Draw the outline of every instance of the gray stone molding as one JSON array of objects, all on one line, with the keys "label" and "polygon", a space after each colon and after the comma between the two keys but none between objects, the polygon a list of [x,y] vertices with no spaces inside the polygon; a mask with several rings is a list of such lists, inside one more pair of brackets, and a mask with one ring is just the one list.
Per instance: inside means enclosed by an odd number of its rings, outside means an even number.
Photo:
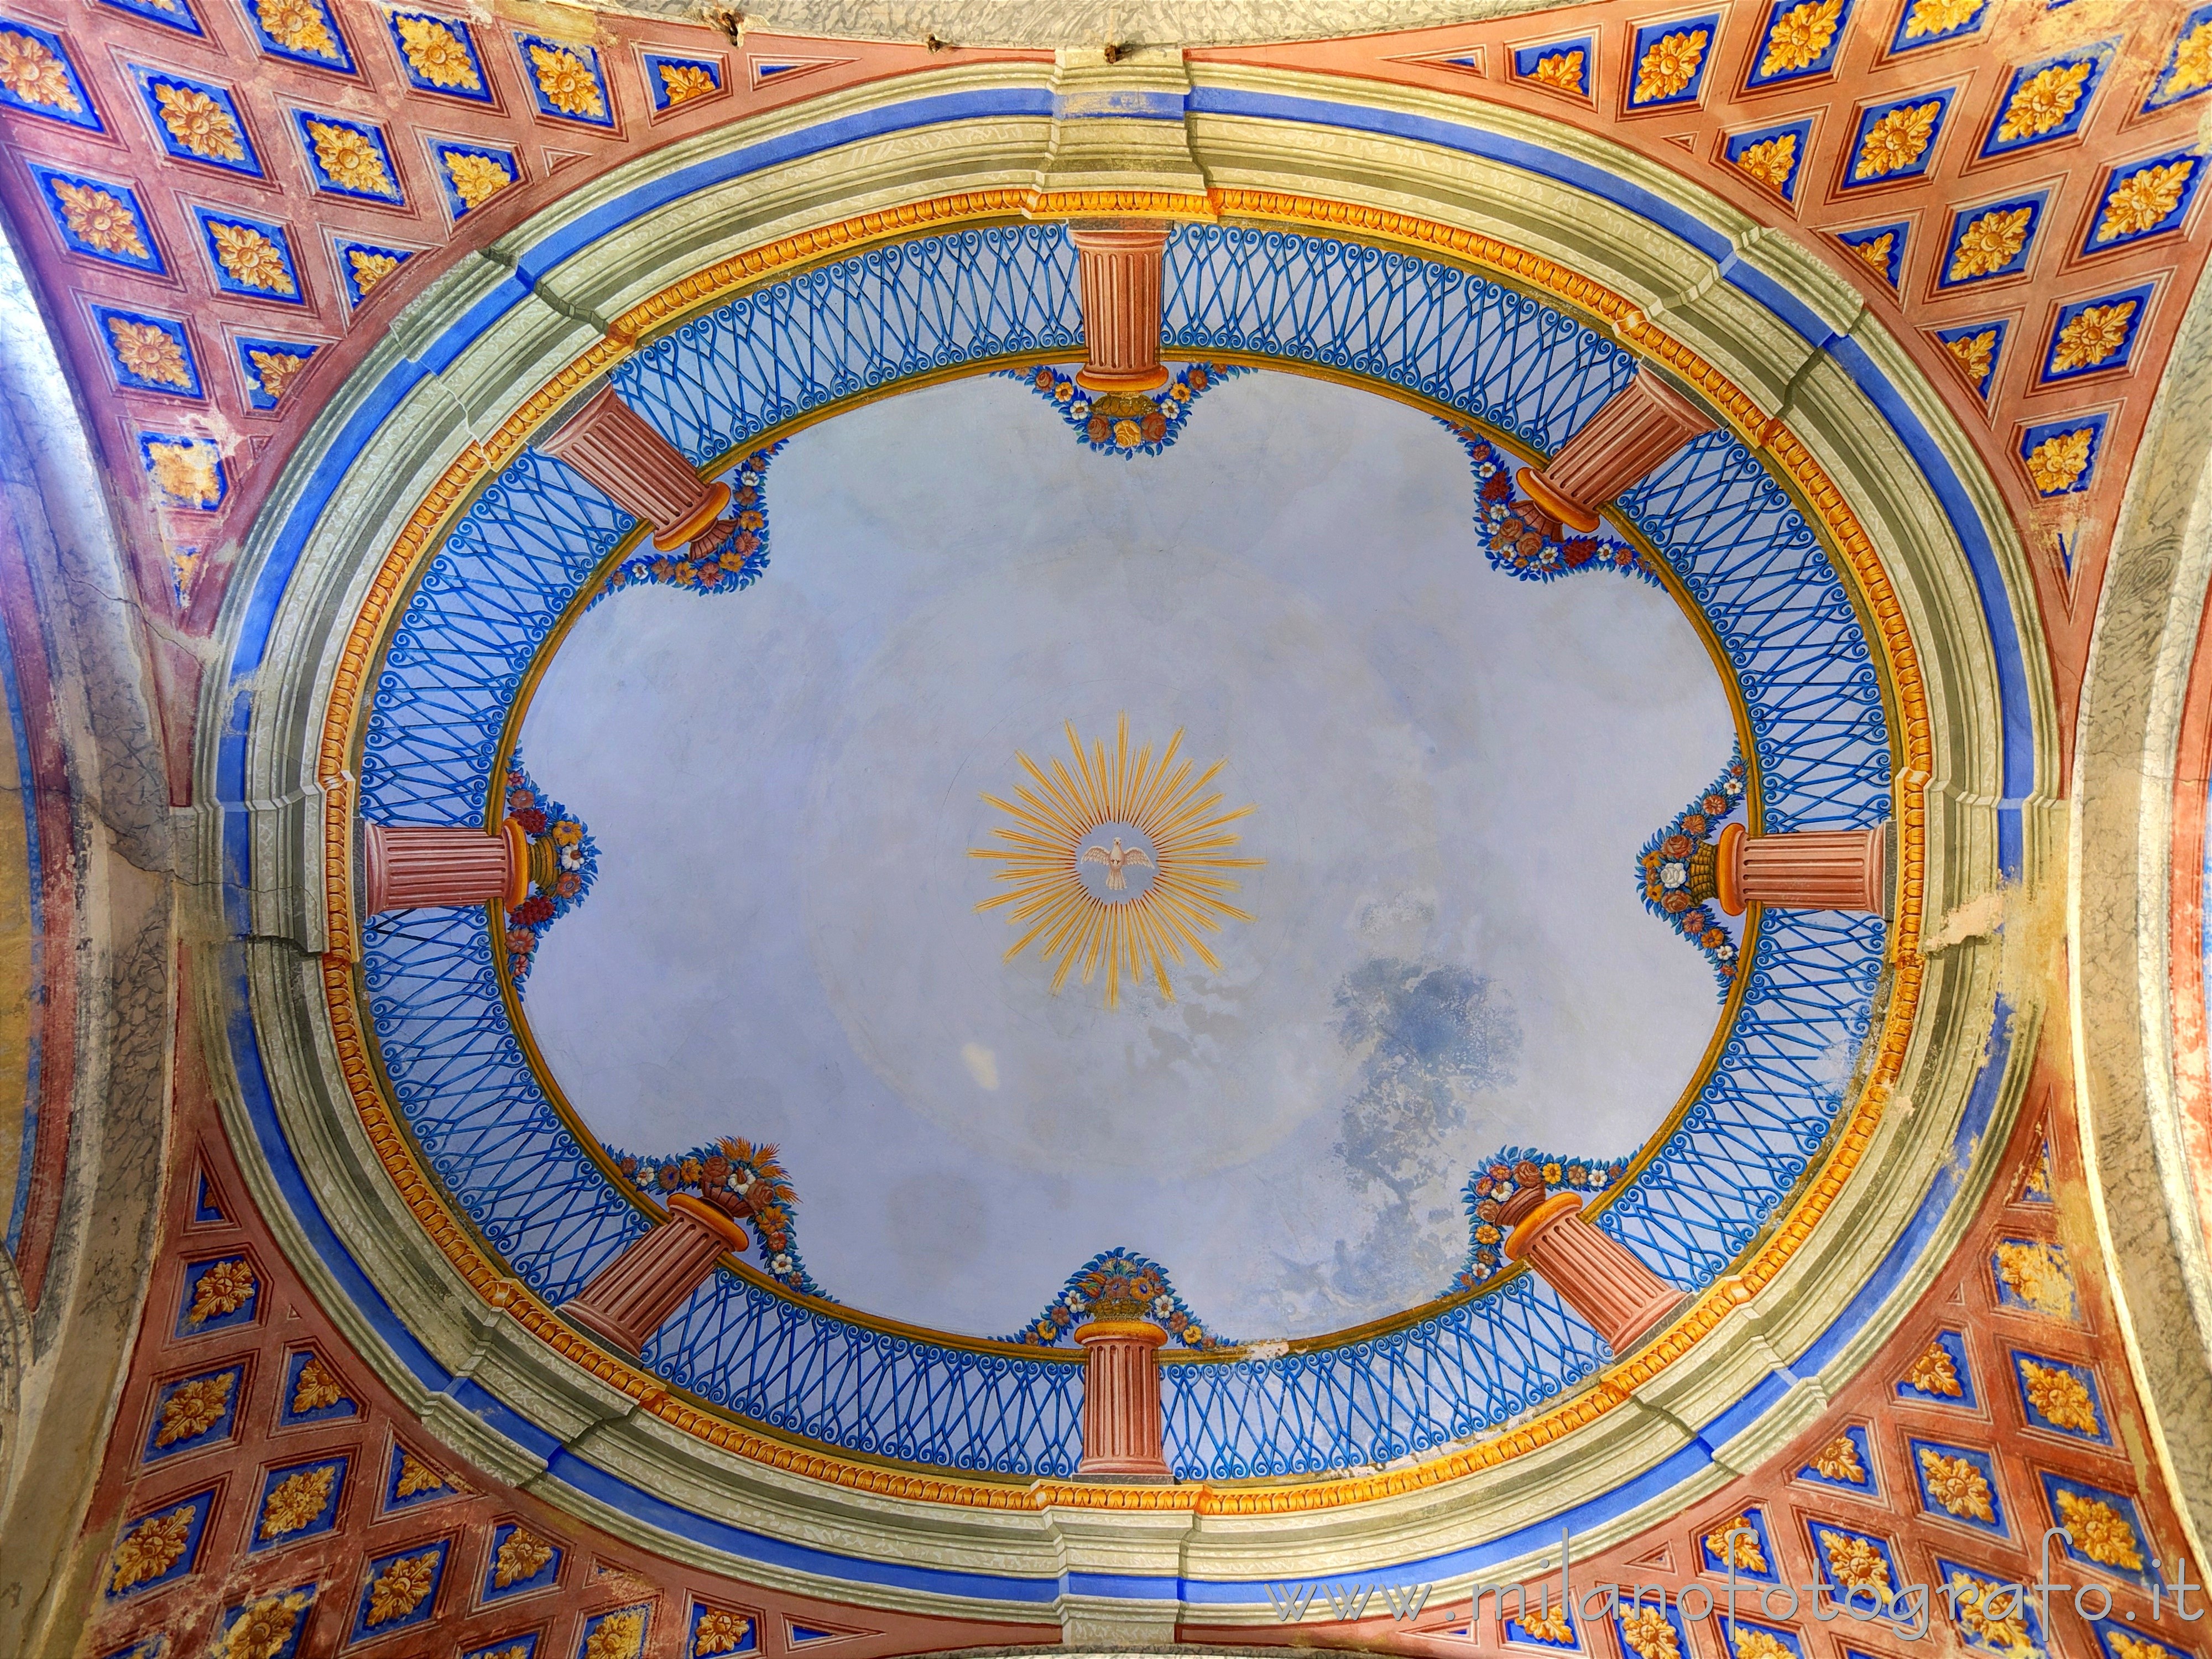
[{"label": "gray stone molding", "polygon": [[58,1217],[39,1303],[31,1309],[10,1261],[0,1253],[0,1651],[27,1656],[72,1653],[112,1530],[83,1531],[152,1270],[165,1166],[174,960],[173,846],[169,786],[137,607],[86,422],[9,241],[0,240],[0,503],[24,560],[0,580],[27,583],[40,622],[54,722],[67,771],[70,832],[64,844],[42,847],[43,869],[71,887],[71,933],[47,936],[46,963],[74,973],[75,1037],[70,1053],[47,1054],[45,1066],[68,1079],[70,1115]]},{"label": "gray stone molding", "polygon": [[2169,922],[2174,903],[2195,906],[2196,895],[2172,891],[2174,794],[2184,702],[2212,580],[2212,290],[2200,283],[2177,339],[2118,513],[2081,696],[2074,766],[2067,927],[2074,1063],[2093,1218],[2154,1443],[2143,1450],[2179,1495],[2199,1562],[2212,1542],[2212,1272],[2204,1231],[2212,1196],[2194,1190],[2179,1127],[2185,1104],[2175,1077]]},{"label": "gray stone molding", "polygon": [[[1928,931],[1937,937],[1897,1099],[1844,1194],[1777,1280],[1623,1407],[1515,1463],[1511,1481],[1480,1477],[1351,1507],[1269,1517],[1200,1516],[1176,1532],[1173,1571],[1197,1579],[1356,1572],[1443,1553],[1553,1516],[1678,1451],[1713,1413],[1771,1372],[1785,1375],[1788,1396],[1697,1477],[1590,1534],[1593,1549],[1665,1517],[1772,1450],[1860,1366],[1942,1263],[1989,1182],[2033,1050],[2042,988],[2024,985],[1996,1119],[1976,1144],[1959,1194],[1877,1318],[1819,1376],[1788,1368],[1850,1298],[1951,1154],[2006,964],[1989,927],[1972,924],[1996,890],[1996,806],[2002,793],[1994,665],[1971,572],[1936,499],[1873,406],[1833,362],[1723,281],[1710,258],[1605,202],[1463,154],[1324,126],[1197,116],[1186,121],[1189,155],[1207,181],[1393,207],[1528,247],[1623,292],[1789,422],[1821,459],[1881,550],[1921,656],[1932,718]],[[1098,1547],[1097,1512],[1083,1511],[1082,1538],[1050,1512],[956,1509],[834,1487],[720,1452],[645,1414],[479,1303],[404,1209],[373,1156],[337,1067],[313,953],[323,942],[311,875],[320,864],[319,825],[256,807],[256,940],[244,947],[254,1011],[279,1114],[337,1232],[438,1359],[557,1434],[582,1457],[698,1511],[848,1555],[1048,1577]],[[432,480],[624,308],[708,263],[800,228],[948,191],[1037,185],[1059,154],[1050,121],[969,120],[856,144],[714,187],[629,226],[551,271],[495,331],[410,392],[350,463],[292,577],[260,674],[248,757],[248,793],[272,804],[313,798],[319,725],[338,645],[374,567]],[[2032,675],[2044,664],[2024,559],[1966,438],[1855,294],[1806,252],[1654,165],[1557,124],[1425,94],[1266,71],[1193,66],[1200,82],[1366,103],[1490,128],[1603,166],[1692,212],[1881,362],[1967,480],[2004,564]],[[313,1253],[254,1150],[210,998],[202,1028],[256,1196],[307,1285],[395,1390],[457,1449],[590,1522],[672,1556],[785,1589],[889,1607],[945,1612],[948,1600],[745,1563],[644,1524],[544,1474],[538,1460],[407,1374]],[[510,274],[521,249],[636,183],[724,149],[915,94],[912,82],[859,88],[696,138],[595,181],[447,276],[405,313],[295,454],[245,553],[221,626],[230,641],[275,525],[375,375]],[[2043,791],[2027,804],[2029,880],[2015,905],[2048,904],[2039,880],[2053,834],[2047,760]],[[946,70],[927,89],[1041,82],[1042,65]],[[224,690],[213,684],[201,714],[198,787],[210,797]],[[2048,686],[2036,691],[2038,754],[2054,747]],[[1163,1610],[1136,1606],[1113,1638],[1158,1629]],[[1263,1603],[1207,1611],[1221,1622],[1273,1623]],[[1540,1553],[1483,1575],[1495,1583],[1541,1565]],[[1102,1610],[1070,1604],[1067,1626],[1079,1637]],[[957,1606],[982,1617],[1035,1613],[981,1601]],[[1145,1528],[1141,1553],[1164,1562],[1168,1543]]]}]

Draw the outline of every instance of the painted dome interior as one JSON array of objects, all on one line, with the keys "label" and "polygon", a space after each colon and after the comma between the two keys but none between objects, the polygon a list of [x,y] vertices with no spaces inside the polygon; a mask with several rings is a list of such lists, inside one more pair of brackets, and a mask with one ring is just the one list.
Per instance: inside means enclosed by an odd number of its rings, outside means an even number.
[{"label": "painted dome interior", "polygon": [[[1705,1060],[1721,1004],[1703,954],[1646,912],[1637,857],[1648,836],[1722,772],[1737,739],[1726,690],[1696,627],[1664,588],[1628,579],[1526,584],[1483,556],[1467,448],[1440,420],[1369,391],[1265,370],[1212,386],[1173,446],[1156,455],[1094,454],[1017,380],[975,378],[887,398],[800,431],[764,472],[773,554],[757,586],[726,594],[640,584],[584,611],[544,668],[519,732],[529,777],[589,828],[598,863],[588,900],[545,931],[521,996],[540,1054],[574,1112],[606,1145],[653,1159],[731,1134],[777,1144],[798,1194],[796,1237],[814,1282],[844,1304],[972,1336],[1017,1332],[1096,1251],[1129,1246],[1164,1265],[1192,1310],[1239,1340],[1310,1335],[1397,1313],[1449,1290],[1471,1247],[1462,1193],[1476,1165],[1504,1146],[1534,1146],[1599,1164],[1634,1156]],[[1149,976],[1105,1006],[1105,969],[1054,988],[1055,961],[978,903],[1005,890],[990,860],[1028,757],[1074,771],[1065,727],[1113,748],[1125,714],[1131,751],[1181,740],[1229,823],[1240,919],[1192,926],[1221,964],[1169,963],[1171,1002]]]}]

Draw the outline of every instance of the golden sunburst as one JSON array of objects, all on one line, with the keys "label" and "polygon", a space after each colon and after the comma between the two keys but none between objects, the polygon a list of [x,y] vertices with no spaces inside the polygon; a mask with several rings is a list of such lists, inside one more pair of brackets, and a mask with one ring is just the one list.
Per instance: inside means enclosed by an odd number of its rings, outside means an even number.
[{"label": "golden sunburst", "polygon": [[1116,1007],[1123,970],[1136,985],[1148,968],[1164,999],[1175,1000],[1165,962],[1182,966],[1185,947],[1215,973],[1222,967],[1200,935],[1220,931],[1223,917],[1249,922],[1254,917],[1224,899],[1240,884],[1224,872],[1261,866],[1265,860],[1226,856],[1242,838],[1224,829],[1255,809],[1218,811],[1223,794],[1206,792],[1227,762],[1220,761],[1193,778],[1194,762],[1178,758],[1184,732],[1176,731],[1156,765],[1149,744],[1131,757],[1127,714],[1121,715],[1112,754],[1097,740],[1087,755],[1072,721],[1066,726],[1075,770],[1056,758],[1047,770],[1018,750],[1016,759],[1036,787],[1016,787],[1018,805],[987,793],[981,798],[1014,820],[993,832],[1005,848],[970,848],[970,856],[999,862],[997,879],[1012,890],[978,903],[978,913],[1012,905],[1008,921],[1028,929],[1004,954],[1009,963],[1035,941],[1054,969],[1051,989],[1057,994],[1079,958],[1085,986],[1105,966],[1105,1006]]}]

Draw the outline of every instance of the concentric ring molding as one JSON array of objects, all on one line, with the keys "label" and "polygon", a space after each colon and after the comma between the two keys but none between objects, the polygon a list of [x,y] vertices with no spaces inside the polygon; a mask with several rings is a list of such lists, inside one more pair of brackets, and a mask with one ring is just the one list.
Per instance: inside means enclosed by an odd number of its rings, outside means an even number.
[{"label": "concentric ring molding", "polygon": [[[611,177],[509,240],[517,252],[576,243],[539,281],[562,302],[556,311],[489,263],[456,272],[410,310],[397,334],[422,343],[438,375],[386,349],[325,415],[264,517],[224,624],[241,674],[209,697],[199,751],[207,791],[231,803],[227,839],[252,861],[239,921],[317,951],[326,943],[318,889],[286,875],[326,872],[324,813],[344,816],[343,782],[322,748],[324,704],[359,678],[343,639],[373,592],[384,550],[461,502],[438,485],[456,459],[479,473],[483,449],[513,446],[556,400],[527,403],[549,368],[609,348],[605,331],[574,319],[636,307],[644,247],[680,267],[736,257],[763,273],[766,247],[804,231],[782,257],[797,261],[921,224],[916,205],[854,227],[846,183],[863,148],[882,204],[888,176],[941,214],[999,216],[1041,205],[1027,194],[1050,124],[1023,112],[936,124],[953,97],[906,104],[891,86],[809,107],[878,136],[679,191],[663,184],[659,214],[591,246],[576,228],[629,190],[795,134],[796,115],[736,127]],[[326,1020],[326,969],[287,945],[254,942],[230,961],[250,981],[255,1029],[224,1030],[219,989],[204,1012],[234,1086],[225,1103],[242,1142],[263,1139],[253,1179],[309,1280],[392,1381],[465,1451],[521,1477],[553,1461],[539,1489],[592,1520],[677,1554],[763,1578],[892,1603],[1034,1612],[1061,1570],[1044,1510],[1074,1501],[1139,1502],[1138,1494],[884,1479],[883,1472],[761,1448],[844,1486],[717,1449],[653,1415],[649,1381],[588,1376],[471,1289],[400,1206],[347,1090],[348,1040]],[[1467,1455],[1361,1481],[1153,1492],[1163,1508],[1200,1513],[1182,1549],[1182,1592],[1222,1618],[1261,1598],[1239,1578],[1298,1571],[1325,1549],[1329,1570],[1431,1560],[1437,1577],[1492,1569],[1540,1545],[1512,1534],[1638,1472],[1660,1471],[1662,1499],[1613,1502],[1601,1527],[1617,1529],[1721,1478],[1680,1425],[1746,1446],[1789,1432],[1817,1383],[1777,1382],[1774,1365],[1806,1356],[1909,1223],[1917,1231],[1876,1301],[1909,1297],[1983,1173],[1921,1202],[1962,1121],[1994,991],[1986,951],[1968,944],[1925,965],[1917,1030],[1883,1053],[1917,1109],[1877,1121],[1878,1097],[1856,1100],[1856,1172],[1825,1185],[1826,1215],[1779,1231],[1796,1245],[1756,1304],[1725,1280],[1705,1302],[1709,1336],[1628,1389],[1619,1375],[1562,1408],[1556,1437],[1527,1430]],[[1745,428],[1772,417],[1768,403],[1705,376],[1685,352],[1710,362],[1771,358],[1783,327],[1697,250],[1610,204],[1459,150],[1247,112],[1191,128],[1224,212],[1359,224],[1364,239],[1459,240],[1448,255],[1472,264],[1505,242],[1484,201],[1510,204],[1517,238],[1557,262],[1589,312],[1609,307],[1642,348],[1663,349]],[[1927,787],[1929,890],[1945,908],[1993,882],[2005,775],[1992,648],[1963,550],[1871,399],[1801,339],[1790,424],[1802,445],[1792,472],[1877,529],[1901,627],[1926,683],[1926,746],[1899,775],[1900,790]],[[1448,112],[1470,140],[1528,146],[1528,124],[1442,100],[1369,90],[1361,109],[1432,123]],[[1844,1376],[1886,1323],[1873,1308],[1815,1352],[1814,1370]],[[1907,416],[1937,407],[1879,336],[1855,345],[1908,389],[1886,393]],[[610,1473],[669,1495],[668,1509],[647,1519],[586,1492]],[[512,301],[492,330],[447,360],[438,342],[449,319],[495,307],[507,282]],[[2009,1109],[2012,1043],[1985,1080],[1979,1127]],[[1004,73],[930,82],[1019,102]],[[1510,1484],[1455,1479],[1508,1454],[1518,1460]],[[1613,172],[1687,197],[1680,183],[1616,156]],[[1772,283],[1808,313],[1839,298],[1808,263],[1811,303]],[[1240,70],[1241,94],[1315,88]],[[1698,213],[1722,242],[1745,231],[1710,202]],[[233,696],[251,687],[250,734],[227,729]],[[1224,1518],[1249,1507],[1294,1510],[1267,1525]],[[1936,429],[1974,491],[1962,442]],[[389,1318],[390,1300],[410,1307],[411,1336]],[[2048,732],[2047,703],[2037,704],[2025,733]],[[700,303],[697,288],[670,296],[672,311]],[[929,1497],[1000,1506],[949,1511]],[[312,1196],[294,1157],[318,1173]]]}]

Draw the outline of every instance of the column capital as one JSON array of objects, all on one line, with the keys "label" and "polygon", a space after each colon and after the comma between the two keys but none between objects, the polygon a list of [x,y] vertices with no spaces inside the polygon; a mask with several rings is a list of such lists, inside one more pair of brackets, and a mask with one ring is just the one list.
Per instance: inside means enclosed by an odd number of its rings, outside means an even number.
[{"label": "column capital", "polygon": [[1640,368],[1626,385],[1583,424],[1541,469],[1523,469],[1517,482],[1529,499],[1563,525],[1583,534],[1597,529],[1602,507],[1649,474],[1692,439],[1714,428],[1714,420],[1648,368]]},{"label": "column capital", "polygon": [[551,431],[533,440],[534,448],[574,468],[621,507],[651,526],[654,547],[665,552],[708,533],[728,506],[731,492],[726,483],[708,483],[672,444],[623,400],[610,380]]}]

